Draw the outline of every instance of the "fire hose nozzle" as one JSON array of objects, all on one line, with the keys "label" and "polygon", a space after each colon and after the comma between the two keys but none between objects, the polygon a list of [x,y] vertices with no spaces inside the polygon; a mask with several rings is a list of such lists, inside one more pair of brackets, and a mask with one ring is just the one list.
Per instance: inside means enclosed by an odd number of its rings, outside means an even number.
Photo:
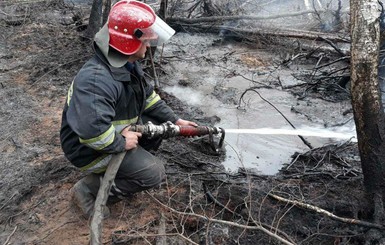
[{"label": "fire hose nozzle", "polygon": [[[189,137],[194,136],[201,136],[208,135],[211,147],[215,152],[218,152],[220,148],[222,148],[224,140],[225,134],[225,130],[222,128],[218,127],[198,126],[197,127],[191,126],[179,126],[180,130],[180,135]],[[218,144],[217,146],[214,142],[214,135],[219,135],[217,134],[221,134],[220,139]]]},{"label": "fire hose nozzle", "polygon": [[[208,135],[209,137],[210,143],[214,151],[218,152],[220,147],[222,147],[225,135],[224,129],[219,127],[197,126],[198,127],[192,126],[179,126],[174,124],[170,122],[166,122],[160,125],[155,125],[150,122],[143,125],[135,125],[130,127],[130,131],[140,132],[146,137],[150,139],[159,137],[165,139],[172,137],[179,136],[190,137],[199,136],[203,136]],[[216,147],[214,143],[213,135],[217,135],[221,133],[220,141]]]}]

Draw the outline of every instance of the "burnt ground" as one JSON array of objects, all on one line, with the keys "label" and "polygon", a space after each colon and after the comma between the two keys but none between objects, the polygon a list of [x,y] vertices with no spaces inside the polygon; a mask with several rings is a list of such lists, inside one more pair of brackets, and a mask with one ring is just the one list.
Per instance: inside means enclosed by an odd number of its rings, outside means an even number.
[{"label": "burnt ground", "polygon": [[[203,138],[178,138],[168,139],[155,154],[166,161],[167,182],[159,189],[137,194],[132,198],[114,205],[111,216],[103,222],[103,244],[279,244],[277,236],[286,241],[296,244],[363,244],[370,226],[353,224],[332,218],[325,212],[319,212],[284,201],[277,200],[274,195],[312,205],[344,218],[367,220],[371,212],[365,208],[363,180],[356,144],[350,143],[332,145],[293,155],[293,161],[289,163],[276,176],[262,176],[243,168],[236,173],[226,173],[221,163],[226,152],[215,154],[209,150],[207,139]],[[0,55],[0,111],[1,115],[0,142],[1,161],[0,168],[0,244],[86,244],[89,240],[89,225],[70,204],[69,190],[82,174],[64,158],[60,148],[59,133],[62,109],[68,87],[77,71],[92,53],[89,42],[82,38],[85,14],[80,10],[56,1],[43,1],[34,3],[14,5],[8,2],[1,2],[0,34],[1,38]],[[199,109],[185,105],[177,98],[161,92],[163,98],[183,117],[208,125],[215,123],[218,118],[205,116]]]}]

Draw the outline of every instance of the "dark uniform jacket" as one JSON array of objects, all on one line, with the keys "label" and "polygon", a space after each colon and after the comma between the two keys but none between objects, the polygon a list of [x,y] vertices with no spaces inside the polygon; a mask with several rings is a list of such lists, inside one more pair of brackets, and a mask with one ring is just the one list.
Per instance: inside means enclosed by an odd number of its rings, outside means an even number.
[{"label": "dark uniform jacket", "polygon": [[141,123],[141,116],[145,114],[159,122],[170,121],[174,123],[178,118],[175,114],[155,92],[152,86],[145,81],[141,67],[137,62],[119,68],[111,67],[95,45],[96,53],[81,69],[70,86],[62,117],[62,124],[60,134],[61,144],[66,157],[76,166],[83,170],[91,172],[104,172],[112,153],[124,152],[125,140],[120,133],[126,126]]}]

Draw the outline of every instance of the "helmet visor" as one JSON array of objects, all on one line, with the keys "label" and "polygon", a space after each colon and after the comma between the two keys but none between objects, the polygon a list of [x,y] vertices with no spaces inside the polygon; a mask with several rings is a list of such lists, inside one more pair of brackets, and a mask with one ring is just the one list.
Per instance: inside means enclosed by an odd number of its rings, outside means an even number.
[{"label": "helmet visor", "polygon": [[159,46],[163,44],[169,40],[175,33],[175,30],[173,29],[166,23],[160,18],[157,15],[154,24],[147,28],[143,29],[137,29],[134,34],[138,39],[142,41],[142,42],[147,40],[150,41],[150,46]]}]

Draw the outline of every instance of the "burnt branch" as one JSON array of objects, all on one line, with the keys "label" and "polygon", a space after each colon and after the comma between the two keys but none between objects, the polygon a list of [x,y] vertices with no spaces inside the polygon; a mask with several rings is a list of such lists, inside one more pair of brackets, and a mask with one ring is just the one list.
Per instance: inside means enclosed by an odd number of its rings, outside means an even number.
[{"label": "burnt branch", "polygon": [[[286,87],[283,89],[291,89],[292,94],[299,96],[298,99],[303,99],[309,95],[313,95],[327,101],[333,102],[337,102],[349,99],[350,97],[349,85],[350,77],[350,56],[345,56],[333,58],[333,56],[327,56],[321,53],[313,69],[305,70],[301,70],[300,72],[296,72],[292,74],[295,78],[305,82],[290,87]],[[311,58],[317,58],[316,56]]]},{"label": "burnt branch", "polygon": [[267,229],[260,225],[251,226],[249,225],[244,225],[229,221],[212,218],[208,217],[209,216],[201,215],[196,213],[179,211],[162,202],[153,195],[151,193],[147,192],[148,195],[157,203],[162,207],[169,211],[170,211],[178,215],[185,216],[190,216],[195,217],[204,221],[211,223],[217,223],[235,227],[248,230],[257,230],[261,231],[284,244],[290,245],[294,244],[290,242],[276,234]]},{"label": "burnt branch", "polygon": [[271,193],[268,193],[267,195],[279,201],[288,203],[296,206],[302,208],[308,209],[324,215],[338,221],[350,224],[353,224],[376,229],[384,230],[385,228],[383,225],[355,219],[340,217],[324,209],[305,203],[295,200],[290,200]]},{"label": "burnt branch", "polygon": [[[239,106],[237,107],[240,107],[241,103],[243,100],[243,98],[247,92],[251,91],[257,93],[258,96],[264,101],[270,105],[292,126],[292,128],[296,129],[296,128],[280,110],[274,105],[269,101],[263,97],[262,96],[254,87],[253,87],[244,91],[241,96],[239,100]],[[307,146],[311,149],[313,148],[312,146],[303,136],[299,135],[298,136],[306,146]]]},{"label": "burnt branch", "polygon": [[309,14],[310,13],[315,13],[312,11],[305,11],[301,12],[288,14],[277,15],[267,16],[257,16],[249,15],[227,16],[215,16],[205,17],[195,18],[173,17],[167,18],[168,21],[173,22],[180,22],[188,24],[200,23],[209,22],[218,22],[236,20],[263,20],[274,19],[291,17]]},{"label": "burnt branch", "polygon": [[296,153],[291,157],[293,158],[292,162],[281,170],[284,177],[289,178],[301,178],[305,176],[309,176],[322,175],[329,176],[333,179],[339,179],[362,178],[362,171],[356,166],[358,160],[353,158],[348,160],[343,155],[351,151],[353,156],[357,146],[357,145],[348,141],[341,144],[329,145],[323,147],[315,148],[303,154]]},{"label": "burnt branch", "polygon": [[167,21],[173,26],[177,26],[186,29],[198,31],[210,32],[214,32],[216,33],[222,30],[226,30],[228,32],[232,35],[242,37],[246,39],[250,39],[254,37],[262,36],[291,38],[295,38],[307,40],[318,41],[323,41],[326,39],[335,42],[348,43],[351,41],[347,38],[339,35],[329,33],[327,34],[320,32],[307,31],[292,29],[281,29],[269,30],[266,28],[253,28],[245,29],[226,26],[219,24],[214,23],[210,25],[200,23],[198,17],[197,22],[193,23],[187,23],[180,21],[174,21],[170,19]]}]

